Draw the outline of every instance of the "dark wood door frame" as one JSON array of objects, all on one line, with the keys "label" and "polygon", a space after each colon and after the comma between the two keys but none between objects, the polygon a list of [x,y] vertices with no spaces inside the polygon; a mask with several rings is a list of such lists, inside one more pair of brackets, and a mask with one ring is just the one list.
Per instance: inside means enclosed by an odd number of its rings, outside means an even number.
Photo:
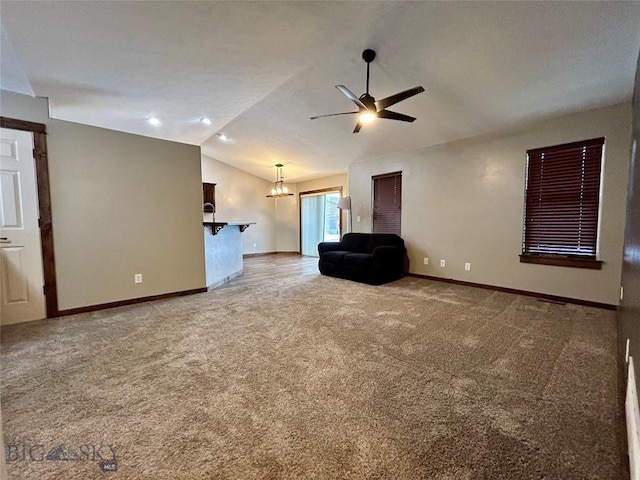
[{"label": "dark wood door frame", "polygon": [[42,124],[4,117],[0,117],[0,127],[9,129],[33,132],[35,166],[39,207],[41,244],[43,264],[45,301],[47,318],[55,317],[59,315],[58,305],[53,233],[52,224],[50,189],[46,135],[46,125]]},{"label": "dark wood door frame", "polygon": [[[333,192],[338,192],[342,198],[343,190],[343,186],[338,186],[336,187],[332,187],[314,190],[309,191],[299,192],[299,233],[299,253],[302,254],[302,204],[301,200],[303,196],[326,193]],[[342,211],[340,211],[339,220],[339,225],[341,236],[343,231],[342,220]]]}]

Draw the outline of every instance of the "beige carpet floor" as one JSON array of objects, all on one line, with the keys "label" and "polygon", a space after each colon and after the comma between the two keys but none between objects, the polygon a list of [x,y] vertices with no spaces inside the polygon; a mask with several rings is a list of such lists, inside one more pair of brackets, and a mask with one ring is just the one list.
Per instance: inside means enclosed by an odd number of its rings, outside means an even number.
[{"label": "beige carpet floor", "polygon": [[[616,397],[615,314],[600,309],[547,303],[521,296],[410,278],[376,288],[306,272],[270,281],[238,282],[210,293],[3,328],[0,358],[3,431],[9,454],[8,472],[13,479],[501,479],[618,479],[621,475],[619,452],[619,414]],[[118,467],[116,472],[102,473],[100,460],[104,468]]]}]

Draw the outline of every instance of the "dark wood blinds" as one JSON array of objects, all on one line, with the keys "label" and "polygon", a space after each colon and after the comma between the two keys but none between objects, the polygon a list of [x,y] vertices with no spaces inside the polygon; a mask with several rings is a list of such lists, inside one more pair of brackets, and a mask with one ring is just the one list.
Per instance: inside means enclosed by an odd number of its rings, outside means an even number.
[{"label": "dark wood blinds", "polygon": [[381,175],[372,177],[373,185],[373,233],[393,233],[399,235],[401,234],[402,185],[402,172],[397,172],[393,173]]},{"label": "dark wood blinds", "polygon": [[596,258],[599,200],[602,154],[604,137],[567,144],[536,149],[528,151],[523,246],[523,255],[557,255],[592,259]]}]

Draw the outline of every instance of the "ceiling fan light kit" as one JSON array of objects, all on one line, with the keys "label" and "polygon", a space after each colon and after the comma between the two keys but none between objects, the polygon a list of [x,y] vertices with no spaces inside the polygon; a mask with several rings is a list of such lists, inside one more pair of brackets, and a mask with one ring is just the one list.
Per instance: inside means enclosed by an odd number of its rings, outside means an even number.
[{"label": "ceiling fan light kit", "polygon": [[373,121],[377,118],[377,114],[367,111],[368,112],[361,113],[359,116],[359,122],[362,123],[369,123]]},{"label": "ceiling fan light kit", "polygon": [[283,164],[279,163],[275,165],[276,169],[276,180],[272,189],[270,195],[266,195],[267,198],[279,198],[284,197],[293,196],[293,193],[289,193],[287,188],[284,184],[284,177],[282,172]]},{"label": "ceiling fan light kit", "polygon": [[376,58],[376,52],[370,49],[363,50],[362,57],[367,65],[366,92],[358,97],[346,87],[343,85],[336,85],[337,89],[357,106],[360,110],[353,112],[346,112],[322,115],[311,117],[311,120],[332,116],[343,115],[359,114],[358,121],[354,129],[353,133],[358,133],[365,123],[369,123],[378,118],[383,118],[400,121],[409,122],[413,122],[417,118],[388,110],[386,108],[420,93],[424,92],[424,88],[419,86],[398,93],[377,101],[369,93],[370,63]]}]

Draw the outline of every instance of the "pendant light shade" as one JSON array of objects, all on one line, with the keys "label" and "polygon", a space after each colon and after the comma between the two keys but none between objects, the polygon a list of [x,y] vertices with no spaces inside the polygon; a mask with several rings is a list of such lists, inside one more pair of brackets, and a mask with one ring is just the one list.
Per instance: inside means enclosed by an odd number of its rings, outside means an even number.
[{"label": "pendant light shade", "polygon": [[281,164],[276,164],[276,180],[272,189],[270,195],[266,195],[267,198],[277,198],[284,197],[293,196],[293,193],[289,193],[287,188],[284,184],[284,179],[282,171],[283,165]]}]

